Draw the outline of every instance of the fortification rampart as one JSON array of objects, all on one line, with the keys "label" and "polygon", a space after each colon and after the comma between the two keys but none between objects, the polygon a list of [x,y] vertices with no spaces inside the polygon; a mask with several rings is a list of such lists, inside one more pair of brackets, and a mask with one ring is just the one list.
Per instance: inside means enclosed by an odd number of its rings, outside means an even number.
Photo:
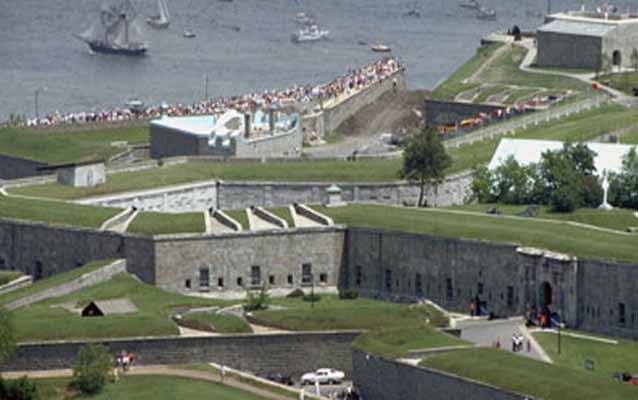
[{"label": "fortification rampart", "polygon": [[29,159],[0,154],[0,179],[5,179],[5,180],[22,178],[24,177],[40,175],[39,168],[47,166],[48,163]]}]

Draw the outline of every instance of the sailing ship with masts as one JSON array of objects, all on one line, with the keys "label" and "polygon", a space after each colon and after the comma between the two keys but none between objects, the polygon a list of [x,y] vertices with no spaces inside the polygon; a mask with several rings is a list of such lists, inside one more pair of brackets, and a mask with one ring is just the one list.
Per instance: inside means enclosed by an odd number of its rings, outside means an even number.
[{"label": "sailing ship with masts", "polygon": [[167,7],[166,0],[158,0],[158,4],[159,14],[155,16],[148,17],[146,20],[147,24],[155,28],[163,29],[168,27],[170,23],[170,15]]},{"label": "sailing ship with masts", "polygon": [[90,28],[80,34],[76,35],[79,39],[87,43],[93,52],[100,53],[133,56],[140,56],[145,54],[149,46],[143,41],[140,27],[137,22],[137,12],[130,0],[121,0],[117,2],[104,2],[101,7],[99,20],[92,24]]}]

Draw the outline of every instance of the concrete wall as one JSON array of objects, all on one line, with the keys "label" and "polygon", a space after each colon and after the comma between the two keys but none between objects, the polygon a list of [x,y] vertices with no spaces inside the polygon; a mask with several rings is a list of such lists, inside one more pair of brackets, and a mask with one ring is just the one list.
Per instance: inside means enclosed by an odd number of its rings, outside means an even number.
[{"label": "concrete wall", "polygon": [[[303,373],[326,367],[344,370],[349,377],[352,373],[351,343],[360,332],[310,332],[306,333],[263,335],[246,335],[186,338],[173,337],[165,338],[147,338],[116,340],[101,340],[96,342],[106,345],[113,355],[123,350],[132,351],[137,357],[136,362],[140,365],[197,363],[214,362],[242,370],[257,373],[278,372],[292,374],[296,379]],[[25,343],[18,346],[13,358],[2,366],[3,370],[32,370],[70,368],[80,348],[88,342],[82,341],[68,341],[70,342]]]},{"label": "concrete wall", "polygon": [[[134,206],[141,210],[148,211],[180,212],[201,211],[211,208],[232,209],[241,209],[253,206],[269,207],[276,206],[284,206],[294,203],[316,204],[325,202],[326,196],[325,190],[333,183],[327,182],[254,182],[208,181],[199,183],[161,188],[145,191],[85,199],[76,202],[83,204],[95,204],[105,206],[126,208]],[[342,189],[343,201],[354,202],[367,202],[392,205],[417,204],[419,193],[418,187],[405,182],[370,183],[361,182],[344,182],[336,184]],[[464,204],[472,179],[470,171],[447,177],[436,193],[431,189],[426,193],[427,204],[435,206],[444,206]]]},{"label": "concrete wall", "polygon": [[354,383],[361,391],[364,399],[371,400],[495,400],[515,400],[532,399],[532,397],[508,391],[492,386],[451,374],[431,369],[413,366],[369,355],[355,350],[353,354],[353,377]]},{"label": "concrete wall", "polygon": [[[265,283],[272,288],[296,288],[302,286],[309,286],[309,282],[302,282],[302,265],[310,263],[316,286],[336,287],[342,259],[344,233],[345,229],[337,227],[298,229],[293,232],[283,231],[226,234],[222,236],[178,237],[164,237],[156,239],[155,247],[156,261],[156,285],[169,290],[180,291],[195,291],[204,290],[214,292],[243,291],[247,288],[260,286]],[[208,271],[209,285],[201,287],[200,274],[202,269]],[[260,281],[253,284],[251,273],[253,267],[259,267]],[[190,288],[185,287],[188,279]]]},{"label": "concrete wall", "polygon": [[15,179],[39,175],[38,168],[47,166],[48,163],[0,154],[0,179]]},{"label": "concrete wall", "polygon": [[237,158],[257,159],[262,158],[296,158],[300,156],[303,144],[303,135],[299,124],[291,131],[284,133],[278,132],[272,136],[266,135],[263,137],[246,141],[239,139],[235,140],[236,150],[234,156]]},{"label": "concrete wall", "polygon": [[426,123],[432,126],[454,124],[464,119],[476,117],[480,113],[490,114],[495,110],[504,108],[502,107],[480,104],[453,102],[431,100],[427,99],[425,102],[425,115]]},{"label": "concrete wall", "polygon": [[[201,138],[197,135],[187,134],[183,132],[165,127],[151,124],[150,129],[150,156],[153,158],[160,158],[178,156],[195,155],[199,154]],[[207,146],[207,138],[205,138]]]},{"label": "concrete wall", "polygon": [[635,68],[631,59],[631,55],[634,49],[638,48],[638,24],[633,24],[621,24],[614,30],[604,37],[602,43],[602,51],[609,57],[609,61],[612,62],[614,51],[619,51],[621,56],[621,66],[625,68]]},{"label": "concrete wall", "polygon": [[602,41],[600,37],[593,37],[572,35],[539,31],[537,35],[537,47],[538,49],[537,62],[539,66],[546,67],[583,68],[595,69],[599,61],[602,50]]},{"label": "concrete wall", "polygon": [[104,163],[75,166],[73,166],[62,168],[56,171],[58,184],[69,185],[77,187],[91,187],[105,183],[106,179],[105,167]]}]

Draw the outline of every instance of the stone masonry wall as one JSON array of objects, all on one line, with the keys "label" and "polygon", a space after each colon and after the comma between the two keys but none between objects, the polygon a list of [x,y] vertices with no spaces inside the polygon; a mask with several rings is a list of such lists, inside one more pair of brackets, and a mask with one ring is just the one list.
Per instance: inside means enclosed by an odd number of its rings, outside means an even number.
[{"label": "stone masonry wall", "polygon": [[595,69],[602,51],[601,37],[593,37],[573,35],[539,31],[537,36],[538,46],[538,57],[537,61],[539,66],[544,67],[581,68]]},{"label": "stone masonry wall", "polygon": [[353,363],[353,376],[354,384],[360,389],[363,396],[366,400],[476,400],[514,400],[533,399],[532,397],[508,391],[451,374],[427,368],[413,366],[377,357],[355,350],[352,355]]},{"label": "stone masonry wall", "polygon": [[0,179],[6,179],[4,180],[23,178],[38,175],[40,174],[38,168],[47,166],[48,163],[0,154]]},{"label": "stone masonry wall", "polygon": [[[319,287],[336,287],[341,264],[345,229],[338,227],[298,229],[294,231],[250,232],[229,234],[221,236],[203,235],[195,237],[164,237],[156,239],[156,285],[169,290],[180,291],[198,291],[202,290],[214,292],[235,291],[243,291],[247,288],[260,286],[265,283],[274,288],[293,288],[310,285],[310,281],[302,281],[302,269],[304,264],[309,264],[315,280],[315,285]],[[200,281],[200,277],[208,278],[208,283]]]},{"label": "stone masonry wall", "polygon": [[[296,379],[303,373],[326,367],[344,370],[349,377],[352,373],[351,343],[360,332],[308,332],[302,333],[259,335],[243,335],[183,338],[177,337],[100,340],[96,342],[106,345],[113,355],[123,350],[132,351],[137,356],[136,363],[143,365],[199,363],[214,362],[242,370],[257,373],[277,372],[292,374]],[[80,348],[88,342],[82,341],[70,341],[68,342],[24,343],[19,345],[12,359],[2,366],[4,370],[34,370],[70,368]]]}]

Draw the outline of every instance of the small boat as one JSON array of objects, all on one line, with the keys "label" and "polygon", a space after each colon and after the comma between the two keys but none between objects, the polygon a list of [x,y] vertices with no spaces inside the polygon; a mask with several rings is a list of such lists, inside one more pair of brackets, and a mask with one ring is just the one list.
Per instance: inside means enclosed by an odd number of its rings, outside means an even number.
[{"label": "small boat", "polygon": [[131,112],[136,113],[140,113],[144,111],[144,103],[140,100],[136,98],[134,98],[125,103],[125,105]]},{"label": "small boat", "polygon": [[151,26],[158,29],[164,29],[169,27],[170,21],[170,15],[166,4],[166,0],[158,0],[158,4],[159,14],[158,16],[152,16],[147,18],[145,22]]},{"label": "small boat", "polygon": [[420,11],[416,9],[413,9],[409,11],[404,14],[408,17],[420,18],[421,17],[421,13]]},{"label": "small boat", "polygon": [[100,18],[86,31],[75,36],[89,45],[92,52],[118,55],[133,56],[142,56],[147,52],[148,45],[141,40],[141,31],[136,21],[137,13],[130,0],[123,0],[115,4],[104,2],[100,11]]},{"label": "small boat", "polygon": [[474,10],[478,10],[481,7],[477,0],[469,0],[459,4],[460,7]]},{"label": "small boat", "polygon": [[487,20],[495,20],[496,18],[496,14],[495,10],[484,7],[480,7],[477,12],[477,17],[478,19]]},{"label": "small boat", "polygon": [[304,12],[298,12],[295,17],[295,22],[300,25],[312,25],[316,24],[316,22],[314,18]]},{"label": "small boat", "polygon": [[183,36],[186,38],[195,38],[196,36],[197,35],[193,32],[188,30],[184,30],[183,32]]},{"label": "small boat", "polygon": [[386,45],[381,43],[377,43],[371,47],[371,50],[374,52],[379,52],[383,53],[386,52],[390,52],[393,50],[388,46]]},{"label": "small boat", "polygon": [[323,30],[318,27],[318,25],[311,25],[293,34],[291,39],[294,43],[311,42],[318,41],[323,39],[327,39],[330,32],[327,30]]}]

